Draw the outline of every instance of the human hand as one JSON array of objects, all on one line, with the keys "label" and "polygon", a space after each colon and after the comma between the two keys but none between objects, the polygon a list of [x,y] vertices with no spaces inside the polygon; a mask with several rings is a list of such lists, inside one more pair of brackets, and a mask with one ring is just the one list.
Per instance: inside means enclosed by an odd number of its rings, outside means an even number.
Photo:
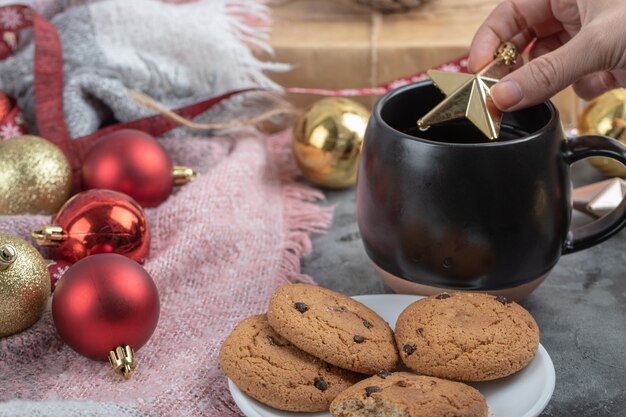
[{"label": "human hand", "polygon": [[572,83],[576,92],[582,99],[590,99],[616,87],[626,87],[626,31],[624,27],[626,20],[626,0],[507,0],[498,5],[476,33],[470,51],[470,70],[477,72],[493,59],[493,53],[503,41],[512,41],[520,52],[534,41],[530,53],[531,61],[506,76],[491,89],[493,100],[501,110],[512,111],[528,107],[546,100]]}]

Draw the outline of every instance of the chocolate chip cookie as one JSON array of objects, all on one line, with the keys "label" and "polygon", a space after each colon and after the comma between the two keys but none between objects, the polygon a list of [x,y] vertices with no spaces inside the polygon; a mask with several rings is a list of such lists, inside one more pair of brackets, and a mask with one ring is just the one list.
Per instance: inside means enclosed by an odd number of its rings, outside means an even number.
[{"label": "chocolate chip cookie", "polygon": [[411,369],[423,374],[462,381],[486,381],[508,376],[524,368],[533,358],[537,352],[539,341],[539,330],[535,321],[528,311],[505,297],[476,293],[443,293],[416,301],[406,308],[399,316],[396,326],[396,339],[402,360]]},{"label": "chocolate chip cookie", "polygon": [[311,412],[328,410],[331,401],[341,392],[349,387],[360,379],[359,375],[328,364],[298,349],[274,331],[269,325],[265,315],[256,315],[248,318],[239,323],[223,344],[219,356],[221,367],[229,378],[244,392],[262,403],[281,410],[300,412]]},{"label": "chocolate chip cookie", "polygon": [[394,370],[399,360],[392,331],[387,323],[371,309],[351,298],[324,288],[303,284],[292,284],[278,289],[272,296],[267,314],[270,325],[286,339],[301,349],[327,362],[342,368],[365,374],[372,375],[383,370]]},{"label": "chocolate chip cookie", "polygon": [[441,379],[404,372],[390,373],[386,372],[369,378],[360,382],[338,395],[330,406],[330,411],[333,417],[437,417],[486,417],[488,413],[488,408],[484,397],[479,391],[465,384]]}]

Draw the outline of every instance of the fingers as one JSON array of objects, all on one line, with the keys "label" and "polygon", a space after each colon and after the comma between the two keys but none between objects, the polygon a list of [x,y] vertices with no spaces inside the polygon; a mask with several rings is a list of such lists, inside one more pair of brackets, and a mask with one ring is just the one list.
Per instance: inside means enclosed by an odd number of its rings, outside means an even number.
[{"label": "fingers", "polygon": [[611,72],[598,72],[584,77],[574,83],[574,90],[583,100],[590,100],[612,89],[620,87],[626,87],[626,71],[613,71]]},{"label": "fingers", "polygon": [[533,60],[505,77],[490,90],[496,106],[504,111],[513,111],[543,102],[561,90],[587,74],[601,70],[604,60],[599,56],[598,48],[594,49],[592,40],[585,34],[581,32],[562,46]]},{"label": "fingers", "polygon": [[513,41],[520,52],[523,50],[532,39],[530,30],[547,22],[557,24],[554,18],[549,0],[507,0],[498,5],[479,29],[474,37],[470,50],[470,70],[477,72],[490,62],[493,58],[493,53],[503,41]]},{"label": "fingers", "polygon": [[551,52],[562,46],[566,43],[571,40],[571,36],[563,30],[559,32],[547,37],[538,40],[531,48],[529,56],[531,60]]}]

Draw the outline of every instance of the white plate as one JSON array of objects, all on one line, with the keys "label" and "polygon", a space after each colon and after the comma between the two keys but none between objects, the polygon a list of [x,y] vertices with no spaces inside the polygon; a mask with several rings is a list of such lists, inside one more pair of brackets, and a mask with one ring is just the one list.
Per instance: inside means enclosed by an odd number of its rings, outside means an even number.
[{"label": "white plate", "polygon": [[[555,384],[555,371],[550,357],[544,347],[539,345],[538,353],[526,368],[510,377],[488,382],[471,384],[485,396],[488,404],[490,417],[537,417],[547,405],[553,393]],[[405,295],[366,295],[353,297],[374,310],[394,328],[398,316],[407,306],[421,297]],[[244,414],[248,417],[330,417],[330,413],[291,413],[278,410],[266,406],[251,398],[237,388],[229,378],[229,387],[234,400]]]}]

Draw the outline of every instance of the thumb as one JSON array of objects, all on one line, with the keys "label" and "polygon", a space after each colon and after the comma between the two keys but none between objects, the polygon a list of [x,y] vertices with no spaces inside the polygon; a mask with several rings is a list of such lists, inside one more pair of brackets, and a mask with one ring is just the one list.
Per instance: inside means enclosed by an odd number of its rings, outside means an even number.
[{"label": "thumb", "polygon": [[586,35],[581,32],[562,46],[551,52],[535,59],[505,77],[491,88],[492,97],[497,107],[504,111],[512,111],[522,109],[545,101],[583,76],[600,70],[604,61],[598,57],[598,51],[590,47],[592,43]]}]

